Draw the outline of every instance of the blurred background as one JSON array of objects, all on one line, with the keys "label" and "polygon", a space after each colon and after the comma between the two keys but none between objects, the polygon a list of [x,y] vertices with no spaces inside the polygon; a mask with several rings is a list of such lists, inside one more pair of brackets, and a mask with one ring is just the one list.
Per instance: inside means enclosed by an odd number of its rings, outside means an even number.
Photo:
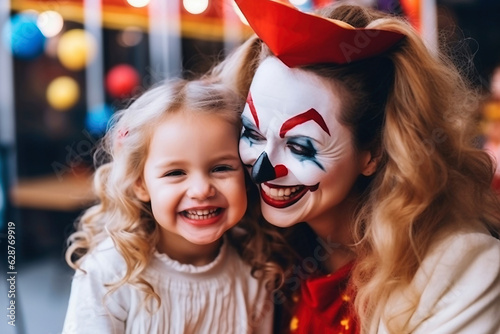
[{"label": "blurred background", "polygon": [[[208,70],[253,33],[231,0],[0,0],[0,290],[0,333],[61,333],[73,272],[64,261],[65,240],[74,229],[74,221],[92,202],[91,182],[93,149],[106,130],[107,123],[112,114],[127,104],[129,100],[160,80],[175,77],[193,77]],[[405,16],[419,30],[431,50],[444,49],[453,55],[456,62],[467,68],[467,74],[484,96],[484,103],[477,115],[483,121],[484,137],[480,144],[500,158],[500,13],[500,0],[357,0],[361,4]],[[289,0],[294,5],[306,12],[328,4],[333,0]],[[7,247],[15,239],[15,262],[13,268]],[[15,299],[15,326],[10,325],[12,312],[7,309]],[[13,274],[16,278],[14,287],[8,280]],[[9,293],[15,287],[15,298]]]}]

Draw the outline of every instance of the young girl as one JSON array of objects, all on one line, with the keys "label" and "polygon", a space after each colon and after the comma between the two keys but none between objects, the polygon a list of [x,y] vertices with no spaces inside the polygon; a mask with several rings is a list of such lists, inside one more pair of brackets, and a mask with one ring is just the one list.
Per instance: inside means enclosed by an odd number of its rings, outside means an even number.
[{"label": "young girl", "polygon": [[[71,237],[66,256],[69,264],[77,270],[73,282],[64,328],[66,333],[270,333],[272,304],[267,298],[275,280],[280,274],[276,266],[266,260],[270,247],[248,210],[244,169],[238,156],[239,118],[240,102],[231,91],[221,84],[207,80],[193,81],[177,80],[150,90],[117,115],[116,121],[103,140],[103,147],[109,158],[95,173],[95,188],[100,201],[81,217],[77,231]],[[258,207],[249,192],[249,209]],[[231,229],[239,222],[239,231]]]},{"label": "young girl", "polygon": [[500,225],[500,204],[489,186],[494,172],[488,154],[472,145],[476,95],[448,59],[430,53],[415,30],[404,20],[361,7],[336,4],[313,15],[302,13],[282,3],[266,0],[235,0],[258,36],[249,40],[213,72],[240,89],[240,94],[249,96],[244,110],[240,154],[260,189],[263,216],[273,225],[290,228],[290,244],[301,257],[292,268],[286,282],[295,297],[288,299],[293,315],[281,330],[294,333],[500,333],[500,241],[494,237]]}]

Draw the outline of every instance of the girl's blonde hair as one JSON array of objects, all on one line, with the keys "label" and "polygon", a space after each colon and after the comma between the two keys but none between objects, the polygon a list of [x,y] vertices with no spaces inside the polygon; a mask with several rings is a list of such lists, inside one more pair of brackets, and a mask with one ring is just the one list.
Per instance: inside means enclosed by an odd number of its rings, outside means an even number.
[{"label": "girl's blonde hair", "polygon": [[[234,137],[238,138],[240,130],[240,113],[243,101],[226,85],[209,77],[191,81],[178,79],[163,83],[144,93],[127,108],[115,113],[111,126],[100,144],[95,156],[98,166],[94,179],[94,188],[99,202],[84,212],[77,222],[77,230],[68,239],[69,246],[66,252],[66,260],[71,267],[78,269],[85,256],[107,237],[111,238],[126,264],[126,272],[118,282],[109,282],[109,294],[126,283],[134,285],[146,294],[146,299],[154,298],[160,304],[160,299],[150,284],[144,279],[143,275],[151,260],[159,238],[158,229],[149,204],[140,201],[133,192],[134,185],[142,176],[152,134],[157,126],[166,116],[180,111],[192,113],[208,113],[221,117],[234,124]],[[251,182],[247,181],[248,193],[248,210],[239,225],[246,233],[228,233],[228,240],[238,251],[244,260],[252,266],[252,273],[269,281],[269,288],[273,288],[281,279],[282,274],[279,266],[271,261],[272,247],[258,225],[259,204],[257,192]]]},{"label": "girl's blonde hair", "polygon": [[[408,326],[409,317],[417,306],[420,297],[416,292],[412,308],[393,315],[384,313],[385,303],[393,290],[408,287],[432,244],[448,231],[463,228],[486,227],[496,237],[500,223],[500,204],[490,186],[493,174],[492,162],[486,153],[474,145],[477,128],[475,114],[478,106],[479,96],[455,65],[443,55],[435,56],[429,52],[416,32],[406,21],[371,9],[338,3],[317,12],[322,16],[344,21],[354,26],[389,30],[403,33],[406,37],[384,53],[375,57],[343,65],[321,64],[301,67],[332,82],[332,89],[339,90],[343,106],[338,120],[351,130],[356,150],[370,150],[373,156],[380,159],[376,174],[368,178],[361,175],[355,185],[360,203],[354,221],[356,264],[350,280],[351,286],[356,292],[355,305],[363,334],[369,331],[381,317],[392,333],[407,333],[413,331]],[[241,95],[246,95],[256,68],[270,52],[257,37],[253,36],[236,54],[240,59],[230,58],[213,70],[217,75],[239,88]]]}]

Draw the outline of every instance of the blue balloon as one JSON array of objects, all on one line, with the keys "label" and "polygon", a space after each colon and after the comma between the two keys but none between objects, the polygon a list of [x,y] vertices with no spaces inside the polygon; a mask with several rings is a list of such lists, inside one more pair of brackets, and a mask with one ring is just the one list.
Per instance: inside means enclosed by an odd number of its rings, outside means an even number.
[{"label": "blue balloon", "polygon": [[13,55],[19,58],[27,60],[34,59],[43,53],[46,39],[36,24],[37,16],[32,14],[21,13],[15,15],[8,21],[6,23],[4,31],[3,39],[8,49],[10,49]]},{"label": "blue balloon", "polygon": [[112,115],[113,115],[113,111],[109,105],[103,104],[105,105],[100,105],[93,108],[88,111],[86,115],[85,124],[88,131],[93,134],[100,135],[104,134],[106,132],[108,124]]}]

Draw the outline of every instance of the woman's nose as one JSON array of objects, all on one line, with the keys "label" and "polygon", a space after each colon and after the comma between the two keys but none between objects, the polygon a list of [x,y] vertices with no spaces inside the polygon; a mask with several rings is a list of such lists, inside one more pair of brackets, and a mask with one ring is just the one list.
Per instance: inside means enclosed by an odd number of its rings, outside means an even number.
[{"label": "woman's nose", "polygon": [[280,177],[288,175],[288,169],[283,165],[279,165],[273,166],[268,157],[267,153],[264,151],[259,157],[254,164],[252,168],[252,172],[251,174],[252,178],[255,183],[263,183],[267,181],[273,180]]},{"label": "woman's nose", "polygon": [[194,177],[191,182],[187,191],[187,196],[192,199],[201,200],[205,200],[209,198],[214,197],[216,193],[216,189],[209,178],[204,176],[200,176],[198,177]]}]

